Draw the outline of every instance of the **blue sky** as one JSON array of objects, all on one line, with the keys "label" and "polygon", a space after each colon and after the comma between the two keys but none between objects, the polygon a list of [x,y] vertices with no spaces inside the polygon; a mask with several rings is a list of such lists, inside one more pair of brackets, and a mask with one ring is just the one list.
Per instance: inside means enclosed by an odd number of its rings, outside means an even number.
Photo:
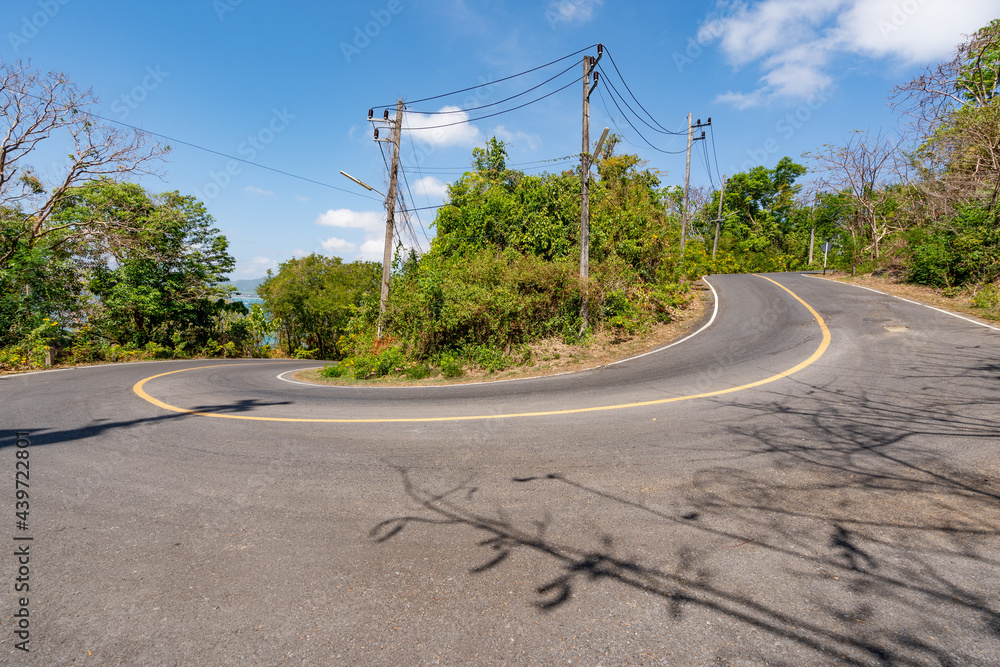
[{"label": "blue sky", "polygon": [[[1000,14],[997,0],[766,0],[718,3],[588,0],[489,0],[380,0],[334,3],[237,0],[177,0],[154,3],[70,0],[6,0],[0,10],[2,60],[28,59],[37,70],[60,71],[82,88],[91,88],[102,101],[95,114],[292,174],[296,178],[174,142],[159,177],[140,181],[153,192],[176,190],[201,197],[227,237],[238,263],[234,278],[254,278],[292,257],[315,253],[381,261],[385,213],[380,199],[339,175],[343,169],[385,193],[388,176],[366,115],[370,107],[420,99],[476,85],[478,90],[410,105],[401,157],[415,207],[440,205],[447,184],[469,166],[472,149],[494,134],[509,143],[510,161],[532,172],[570,168],[572,162],[551,160],[580,153],[582,54],[509,82],[496,81],[602,42],[638,100],[664,128],[685,130],[687,114],[714,121],[704,148],[697,143],[692,160],[692,186],[710,187],[732,173],[843,141],[855,129],[894,131],[899,121],[888,106],[888,92],[932,64],[951,57],[959,41]],[[638,154],[670,184],[683,184],[685,155],[655,151],[624,121],[603,81],[591,99],[591,137],[594,142],[605,125],[625,136],[624,150]],[[431,131],[415,127],[487,115],[473,108],[508,98],[573,66],[570,71],[516,101],[529,101],[568,84],[567,89],[514,112]],[[632,119],[643,136],[661,150],[683,152],[685,139],[656,133]],[[418,241],[426,247],[434,211],[425,209],[413,223]],[[626,97],[607,54],[600,64]],[[39,161],[65,154],[65,145],[48,146]],[[459,108],[470,112],[437,116],[420,114]],[[514,106],[514,101],[490,107],[489,112]]]}]

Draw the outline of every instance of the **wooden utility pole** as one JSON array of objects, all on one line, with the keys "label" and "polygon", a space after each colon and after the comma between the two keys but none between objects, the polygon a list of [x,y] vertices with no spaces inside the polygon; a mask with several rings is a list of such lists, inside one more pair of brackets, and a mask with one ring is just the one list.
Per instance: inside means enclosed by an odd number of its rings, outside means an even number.
[{"label": "wooden utility pole", "polygon": [[811,216],[811,225],[809,251],[808,264],[811,267],[813,263],[814,255],[815,226],[816,208],[820,196],[817,192]]},{"label": "wooden utility pole", "polygon": [[[582,131],[581,176],[580,276],[582,285],[582,289],[586,290],[586,284],[589,278],[589,183],[591,162],[590,158],[589,121],[589,99],[593,90],[590,84],[590,77],[591,73],[603,54],[603,45],[598,44],[598,55],[597,60],[587,54],[583,59],[583,96]],[[581,301],[581,333],[587,329],[589,316],[589,304],[585,291]],[[598,81],[596,72],[594,72],[594,86],[595,90]]]},{"label": "wooden utility pole", "polygon": [[692,113],[688,114],[688,124],[686,160],[685,184],[684,188],[682,212],[682,226],[680,244],[680,249],[683,256],[685,246],[688,208],[691,153],[691,149],[693,136]]},{"label": "wooden utility pole", "polygon": [[719,208],[716,223],[715,235],[712,254],[713,262],[715,259],[719,240],[722,217],[724,192],[725,190],[726,176],[722,175],[722,185],[719,197]]},{"label": "wooden utility pole", "polygon": [[[581,254],[580,276],[585,282],[589,276],[589,173],[590,169],[589,120],[589,107],[591,60],[591,56],[585,55],[583,59],[583,96],[582,129],[581,176],[581,228],[580,232]],[[586,299],[585,298],[582,315],[586,320]]]},{"label": "wooden utility pole", "polygon": [[390,171],[390,184],[386,200],[387,217],[382,272],[379,318],[377,328],[377,337],[381,340],[390,281],[392,254],[392,246],[396,200],[397,182],[403,108],[403,103],[401,99],[397,104],[396,114],[392,129],[392,159]]}]

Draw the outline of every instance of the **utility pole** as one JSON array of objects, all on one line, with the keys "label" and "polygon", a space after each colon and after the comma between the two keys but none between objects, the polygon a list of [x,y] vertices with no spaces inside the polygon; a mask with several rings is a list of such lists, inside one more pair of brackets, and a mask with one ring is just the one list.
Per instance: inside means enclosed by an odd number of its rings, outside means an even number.
[{"label": "utility pole", "polygon": [[[583,59],[583,101],[582,124],[581,181],[580,274],[581,282],[584,290],[589,277],[589,182],[591,162],[590,158],[589,105],[589,99],[598,82],[598,73],[594,71],[594,89],[590,85],[590,75],[597,63],[603,55],[603,45],[598,43],[598,56],[595,60],[592,56],[585,55]],[[589,303],[585,292],[581,301],[581,333],[586,330],[589,317]]]},{"label": "utility pole", "polygon": [[819,194],[818,191],[815,197],[814,205],[811,216],[811,225],[809,251],[808,264],[811,267],[813,263],[814,255],[815,225],[816,211],[816,207],[818,204]]},{"label": "utility pole", "polygon": [[694,129],[704,127],[711,125],[711,118],[703,125],[699,117],[697,124],[692,124],[692,114],[688,113],[688,121],[689,124],[687,136],[686,167],[684,192],[682,214],[682,225],[680,245],[681,254],[683,255],[685,246],[688,215],[689,191],[691,152],[692,142],[701,139],[706,139],[704,130],[699,138],[693,136]]},{"label": "utility pole", "polygon": [[[388,121],[388,110],[385,111],[383,122],[389,122],[392,132],[390,141],[393,145],[390,173],[390,184],[385,203],[387,212],[385,242],[383,260],[379,316],[377,327],[377,338],[381,339],[391,274],[392,246],[396,200],[396,196],[403,109],[403,100],[398,100],[395,121]],[[376,128],[374,136],[375,141],[386,141],[379,138],[379,133]],[[373,119],[370,111],[369,120]]]},{"label": "utility pole", "polygon": [[726,176],[722,175],[722,185],[719,197],[719,208],[716,223],[715,235],[712,254],[713,261],[715,260],[719,239],[721,222],[722,220],[723,202],[726,180]]},{"label": "utility pole", "polygon": [[693,137],[692,114],[688,113],[688,120],[687,146],[686,155],[686,166],[685,181],[682,210],[682,226],[680,244],[680,250],[683,257],[685,247],[688,203],[691,154],[691,148]]}]

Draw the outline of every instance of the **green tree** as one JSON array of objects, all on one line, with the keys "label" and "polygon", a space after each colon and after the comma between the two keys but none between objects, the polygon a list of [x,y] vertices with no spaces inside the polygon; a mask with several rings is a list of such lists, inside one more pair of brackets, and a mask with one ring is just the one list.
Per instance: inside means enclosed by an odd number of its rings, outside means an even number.
[{"label": "green tree", "polygon": [[[747,172],[738,173],[727,179],[723,201],[723,235],[719,247],[740,254],[780,253],[790,249],[786,239],[793,231],[797,222],[803,219],[796,212],[801,208],[795,200],[802,187],[795,182],[806,173],[806,168],[784,156],[772,170],[760,165]],[[718,190],[706,205],[703,217],[713,220],[718,214],[719,196]]]},{"label": "green tree", "polygon": [[228,252],[228,242],[213,225],[214,221],[198,199],[172,192],[152,197],[137,185],[97,181],[74,191],[53,217],[59,221],[100,216],[111,219],[129,219],[138,226],[140,243],[101,249],[109,252],[114,259],[111,263],[98,263],[89,269],[88,288],[98,300],[92,314],[92,324],[110,340],[141,345],[151,342],[166,346],[197,346],[205,344],[216,332],[216,318],[222,310],[239,306],[227,304],[226,297],[231,290],[224,285],[226,274],[233,270],[236,262]]},{"label": "green tree", "polygon": [[440,210],[434,223],[438,232],[432,246],[434,252],[449,255],[473,249],[490,248],[501,250],[510,248],[522,253],[529,253],[549,260],[569,256],[574,242],[578,244],[580,207],[579,198],[579,178],[568,174],[534,176],[506,168],[506,149],[502,141],[492,137],[485,148],[476,148],[473,152],[473,171],[467,173],[450,185],[448,203]]},{"label": "green tree", "polygon": [[280,344],[286,353],[293,354],[302,347],[317,351],[318,358],[336,359],[341,357],[340,339],[345,333],[349,321],[367,296],[377,300],[381,271],[379,263],[361,261],[345,263],[339,258],[313,254],[300,259],[292,259],[281,264],[277,274],[268,271],[268,277],[258,288],[258,293],[264,301],[264,307],[272,316],[281,319],[278,331]]},{"label": "green tree", "polygon": [[[77,318],[83,286],[79,278],[79,265],[66,251],[30,247],[19,241],[7,264],[0,265],[0,349],[15,344],[39,326],[46,317],[71,323]],[[0,226],[6,223],[0,217]]]}]

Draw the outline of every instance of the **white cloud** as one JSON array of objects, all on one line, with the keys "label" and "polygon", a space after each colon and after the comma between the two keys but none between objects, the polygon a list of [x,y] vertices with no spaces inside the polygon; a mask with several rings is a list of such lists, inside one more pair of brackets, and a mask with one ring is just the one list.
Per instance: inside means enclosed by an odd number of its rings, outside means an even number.
[{"label": "white cloud", "polygon": [[445,106],[436,114],[423,114],[415,112],[407,112],[403,117],[403,127],[411,132],[411,136],[417,141],[437,147],[462,146],[468,147],[477,145],[480,141],[480,130],[469,123],[469,114],[455,106]]},{"label": "white cloud", "polygon": [[237,279],[240,278],[257,278],[265,275],[268,269],[277,271],[278,266],[278,262],[273,259],[261,256],[256,256],[249,263],[241,261],[238,263],[237,270],[233,272],[232,277]]},{"label": "white cloud", "polygon": [[699,40],[706,42],[717,38],[730,64],[736,68],[755,63],[762,69],[758,89],[748,92],[728,92],[717,97],[717,101],[733,104],[738,108],[760,105],[776,99],[803,100],[832,86],[835,80],[829,72],[833,59],[852,53],[895,60],[907,64],[927,64],[949,57],[963,37],[986,25],[996,14],[996,0],[812,0],[763,0],[750,4],[736,0],[720,3],[720,14],[707,18],[699,30]]},{"label": "white cloud", "polygon": [[300,259],[307,256],[312,254],[302,249],[294,249],[292,252],[292,257],[296,259]]},{"label": "white cloud", "polygon": [[759,91],[751,93],[743,93],[728,91],[717,96],[715,101],[721,103],[730,104],[740,110],[760,105],[763,100],[763,94]]},{"label": "white cloud", "polygon": [[554,28],[558,23],[567,23],[578,26],[587,23],[593,18],[594,10],[603,5],[603,0],[553,0],[549,6],[548,17]]},{"label": "white cloud", "polygon": [[330,237],[330,238],[321,242],[321,247],[328,252],[335,253],[354,252],[357,248],[357,244],[335,237]]},{"label": "white cloud", "polygon": [[412,188],[414,195],[421,195],[431,200],[440,200],[446,197],[448,190],[448,184],[432,176],[428,176],[418,180],[414,183]]},{"label": "white cloud", "polygon": [[246,186],[245,191],[254,195],[261,196],[273,196],[275,192],[254,186]]},{"label": "white cloud", "polygon": [[[351,260],[356,259],[381,262],[384,248],[385,230],[385,214],[381,212],[357,211],[346,209],[337,209],[328,211],[317,218],[316,224],[359,231],[361,239],[333,236],[318,242],[323,251]],[[404,241],[404,246],[409,247]]]},{"label": "white cloud", "polygon": [[385,228],[385,217],[383,212],[361,211],[355,211],[348,209],[330,209],[316,219],[315,224],[348,229],[360,229],[370,232],[374,232]]},{"label": "white cloud", "polygon": [[909,63],[922,64],[948,58],[964,35],[972,34],[998,16],[997,0],[865,0],[858,0],[840,16],[839,22],[843,40],[858,52],[879,56],[892,56]]},{"label": "white cloud", "polygon": [[293,198],[294,200],[299,202],[304,203],[309,201],[309,198],[305,196],[299,195],[294,195]]},{"label": "white cloud", "polygon": [[538,135],[529,134],[521,130],[513,131],[508,130],[505,126],[500,125],[493,131],[493,135],[508,144],[524,146],[531,150],[537,150],[540,140]]},{"label": "white cloud", "polygon": [[373,261],[382,262],[384,251],[385,238],[384,235],[379,238],[371,238],[367,240],[361,245],[360,252],[358,259],[368,261]]}]

